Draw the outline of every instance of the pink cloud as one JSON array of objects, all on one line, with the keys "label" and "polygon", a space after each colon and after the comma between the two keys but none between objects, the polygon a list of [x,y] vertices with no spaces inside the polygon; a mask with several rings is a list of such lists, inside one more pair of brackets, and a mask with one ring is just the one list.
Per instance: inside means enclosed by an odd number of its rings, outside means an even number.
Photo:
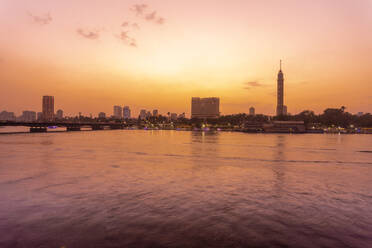
[{"label": "pink cloud", "polygon": [[119,40],[125,44],[133,47],[137,47],[137,41],[133,38],[128,35],[128,31],[123,31],[118,35],[115,36],[119,39]]},{"label": "pink cloud", "polygon": [[100,36],[99,31],[85,30],[81,28],[79,28],[78,30],[77,28],[77,33],[84,38],[94,40],[98,39]]},{"label": "pink cloud", "polygon": [[47,13],[46,15],[41,16],[37,16],[30,13],[29,14],[29,15],[35,23],[42,25],[46,25],[52,22],[53,19],[52,18],[50,14],[51,13]]}]

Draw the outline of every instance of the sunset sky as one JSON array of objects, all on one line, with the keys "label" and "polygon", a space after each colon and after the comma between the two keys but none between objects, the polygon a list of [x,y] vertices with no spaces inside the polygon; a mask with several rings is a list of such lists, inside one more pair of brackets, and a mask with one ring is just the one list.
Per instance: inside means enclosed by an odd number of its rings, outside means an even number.
[{"label": "sunset sky", "polygon": [[0,110],[14,111],[18,115],[24,110],[41,111],[42,95],[55,95],[55,109],[63,109],[68,116],[79,113],[97,115],[101,110],[111,116],[113,105],[129,105],[136,116],[140,109],[159,109],[160,113],[173,112],[190,114],[191,96],[216,96],[221,98],[220,111],[224,114],[247,112],[250,106],[254,106],[257,113],[274,114],[276,106],[276,78],[279,67],[279,60],[283,59],[283,70],[285,78],[285,103],[292,115],[309,108],[320,114],[326,107],[338,107],[345,105],[350,112],[372,112],[372,0],[185,0],[153,0],[143,1],[121,0],[0,0]]}]

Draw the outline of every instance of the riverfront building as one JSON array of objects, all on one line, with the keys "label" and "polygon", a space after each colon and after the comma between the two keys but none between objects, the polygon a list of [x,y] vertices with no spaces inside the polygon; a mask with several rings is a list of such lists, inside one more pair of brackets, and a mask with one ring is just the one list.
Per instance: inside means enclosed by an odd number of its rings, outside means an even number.
[{"label": "riverfront building", "polygon": [[177,120],[178,117],[177,113],[171,113],[170,115],[170,119],[173,121]]},{"label": "riverfront building", "polygon": [[263,128],[265,132],[270,133],[304,133],[306,132],[306,128],[304,122],[302,121],[275,121],[269,124],[263,124]]},{"label": "riverfront building", "polygon": [[116,119],[122,119],[123,115],[121,114],[123,114],[123,110],[121,106],[114,106],[113,109],[113,117]]},{"label": "riverfront building", "polygon": [[283,115],[287,115],[287,107],[285,104],[283,107]]},{"label": "riverfront building", "polygon": [[126,119],[130,119],[131,117],[131,111],[129,107],[130,106],[124,106],[123,111],[123,118]]},{"label": "riverfront building", "polygon": [[220,103],[220,99],[216,97],[204,98],[197,97],[193,97],[192,99],[191,108],[191,118],[218,118],[220,115],[219,107]]},{"label": "riverfront building", "polygon": [[62,118],[63,120],[63,110],[59,109],[60,110],[57,110],[56,114],[56,118],[61,120]]},{"label": "riverfront building", "polygon": [[106,114],[104,112],[100,112],[98,115],[98,118],[101,119],[105,119],[106,118]]},{"label": "riverfront building", "polygon": [[43,113],[41,112],[37,112],[37,120],[39,121],[43,120]]},{"label": "riverfront building", "polygon": [[145,120],[146,119],[147,111],[145,109],[141,109],[143,110],[140,110],[139,118],[142,120]]},{"label": "riverfront building", "polygon": [[42,103],[42,116],[45,121],[53,121],[54,119],[54,96],[43,96]]},{"label": "riverfront building", "polygon": [[20,116],[20,121],[29,122],[37,121],[36,120],[36,112],[34,111],[23,111],[21,118]]},{"label": "riverfront building", "polygon": [[255,108],[253,107],[252,106],[249,110],[249,115],[254,116],[255,114]]},{"label": "riverfront building", "polygon": [[1,112],[0,113],[0,121],[14,121],[16,120],[16,116],[15,116],[14,112],[11,112],[3,111]]}]

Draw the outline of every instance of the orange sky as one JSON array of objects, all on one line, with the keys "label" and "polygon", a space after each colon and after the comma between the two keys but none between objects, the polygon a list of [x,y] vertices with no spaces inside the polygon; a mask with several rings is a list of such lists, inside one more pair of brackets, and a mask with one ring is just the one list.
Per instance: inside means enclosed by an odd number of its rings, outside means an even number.
[{"label": "orange sky", "polygon": [[278,0],[202,0],[174,1],[158,0],[139,1],[125,0],[64,0],[0,0],[0,110],[15,111],[18,115],[23,110],[41,111],[41,95],[55,95],[55,109],[63,109],[66,114],[73,115],[79,113],[96,115],[102,111],[112,115],[112,105],[129,105],[137,116],[139,109],[159,109],[160,113],[173,112],[190,114],[191,96],[217,96],[221,98],[221,114],[248,112],[249,106],[254,106],[257,113],[274,114],[276,105],[276,78],[280,58],[284,61],[283,69],[285,77],[285,102],[289,112],[294,114],[306,108],[320,112],[327,107],[339,107],[344,104],[350,112],[372,112],[372,0],[316,0],[312,1]]}]

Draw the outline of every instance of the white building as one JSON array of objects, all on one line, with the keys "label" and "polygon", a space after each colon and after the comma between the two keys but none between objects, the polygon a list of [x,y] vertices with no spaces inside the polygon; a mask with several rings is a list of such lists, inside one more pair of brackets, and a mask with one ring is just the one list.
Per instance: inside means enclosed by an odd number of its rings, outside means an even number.
[{"label": "white building", "polygon": [[0,120],[3,121],[14,121],[16,120],[16,116],[15,116],[14,112],[11,112],[4,111],[0,112]]},{"label": "white building", "polygon": [[36,121],[36,112],[34,111],[23,111],[22,116],[20,118],[21,121],[27,122],[31,122]]}]

